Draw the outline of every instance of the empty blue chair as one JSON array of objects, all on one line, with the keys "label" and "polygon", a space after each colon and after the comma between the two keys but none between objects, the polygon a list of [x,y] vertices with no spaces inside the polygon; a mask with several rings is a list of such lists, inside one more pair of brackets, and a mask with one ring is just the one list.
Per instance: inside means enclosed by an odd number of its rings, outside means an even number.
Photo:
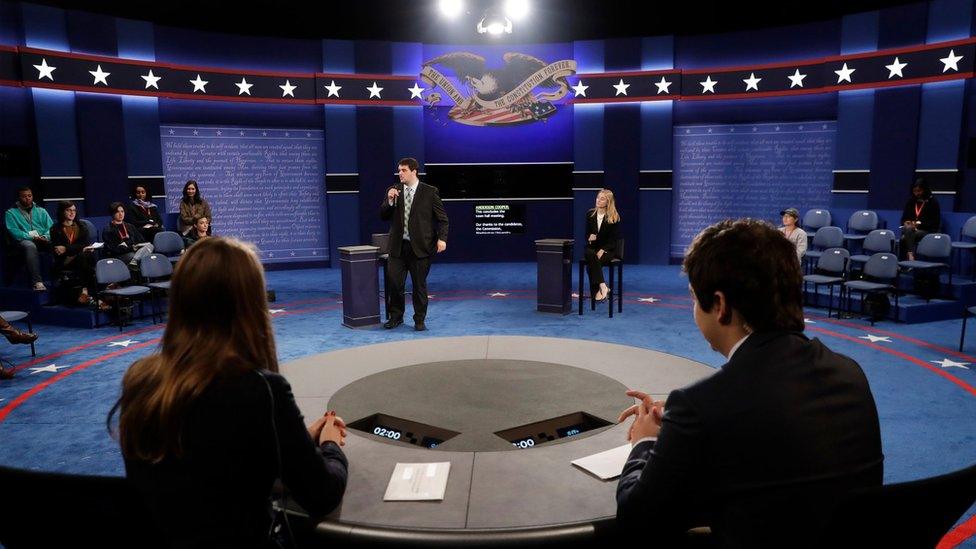
[{"label": "empty blue chair", "polygon": [[153,251],[167,257],[171,262],[176,263],[183,252],[185,245],[183,238],[180,234],[172,231],[163,231],[156,234],[153,241]]},{"label": "empty blue chair", "polygon": [[[967,250],[971,252],[976,248],[976,242],[963,240],[967,238],[972,240],[976,240],[976,216],[971,216],[965,223],[960,232],[960,237],[959,241],[951,243],[954,250]],[[976,265],[973,265],[972,281],[976,281]]]},{"label": "empty blue chair", "polygon": [[850,260],[851,263],[866,263],[872,254],[879,252],[889,252],[894,253],[896,240],[894,231],[886,229],[875,229],[867,235],[862,244],[862,253],[851,255]]},{"label": "empty blue chair", "polygon": [[173,270],[171,261],[165,255],[154,253],[140,259],[140,273],[147,282],[146,286],[150,288],[150,293],[152,297],[153,307],[153,318],[154,324],[157,315],[162,318],[162,313],[159,303],[159,294],[165,294],[170,289],[170,282],[168,279],[172,274]]},{"label": "empty blue chair", "polygon": [[[826,249],[818,260],[816,266],[816,274],[804,275],[804,296],[806,296],[807,283],[814,283],[814,294],[819,296],[818,291],[820,285],[827,285],[830,291],[828,303],[828,319],[831,315],[833,299],[833,286],[839,284],[843,284],[848,265],[849,251],[844,248],[835,248]],[[841,286],[841,293],[840,300],[843,301],[843,286]]]},{"label": "empty blue chair", "polygon": [[825,209],[813,209],[807,211],[804,215],[802,223],[802,228],[808,232],[814,232],[823,227],[830,226],[832,220],[830,212]]},{"label": "empty blue chair", "polygon": [[843,235],[845,240],[856,241],[860,241],[865,239],[868,233],[878,228],[878,217],[876,212],[867,210],[861,210],[853,213],[850,217],[847,224],[848,234]]},{"label": "empty blue chair", "polygon": [[[908,268],[919,271],[935,270],[937,278],[941,269],[948,269],[952,251],[950,235],[942,233],[932,233],[924,236],[918,244],[915,254],[917,259],[902,261],[898,264],[903,268]],[[949,285],[952,281],[952,272],[949,268]],[[925,258],[925,260],[917,258]]]},{"label": "empty blue chair", "polygon": [[[851,309],[850,302],[852,290],[859,292],[861,299],[862,314],[864,311],[864,294],[881,292],[886,294],[893,293],[895,297],[895,318],[898,318],[898,291],[897,284],[899,272],[899,263],[896,255],[892,253],[880,252],[871,256],[865,264],[863,272],[865,279],[847,281],[843,285],[847,292],[848,302],[847,311]],[[875,320],[871,318],[872,326]]]},{"label": "empty blue chair", "polygon": [[[122,283],[130,281],[130,274],[127,264],[118,259],[111,258],[99,260],[96,264],[95,274],[97,283],[105,288],[99,291],[99,297],[113,297],[115,314],[119,322],[120,332],[124,324],[121,312],[121,303],[123,299],[129,300],[142,297],[150,292],[150,288],[141,285],[123,286],[109,289],[109,285]],[[95,307],[96,320],[95,325],[99,325],[99,308]],[[143,303],[140,298],[140,313],[144,314],[142,309]]]},{"label": "empty blue chair", "polygon": [[827,226],[818,229],[813,238],[812,244],[805,254],[803,259],[811,263],[820,258],[824,250],[837,247],[843,247],[844,237],[843,231],[839,227]]}]

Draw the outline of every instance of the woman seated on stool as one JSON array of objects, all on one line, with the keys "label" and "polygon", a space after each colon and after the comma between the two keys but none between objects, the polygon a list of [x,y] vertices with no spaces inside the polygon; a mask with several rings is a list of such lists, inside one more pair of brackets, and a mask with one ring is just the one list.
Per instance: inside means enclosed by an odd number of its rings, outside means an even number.
[{"label": "woman seated on stool", "polygon": [[188,233],[184,237],[185,245],[187,248],[191,245],[200,240],[208,237],[209,229],[209,220],[205,217],[200,217],[195,219],[193,224]]},{"label": "woman seated on stool", "polygon": [[77,210],[75,204],[69,201],[60,201],[58,207],[58,221],[51,229],[51,243],[54,256],[53,275],[60,280],[65,273],[71,273],[82,287],[76,301],[81,304],[88,304],[90,300],[89,289],[95,287],[94,258],[86,247],[90,236],[85,225],[77,222]]},{"label": "woman seated on stool", "polygon": [[587,213],[586,222],[587,245],[585,252],[585,258],[590,284],[590,291],[597,301],[604,301],[608,296],[610,290],[604,280],[602,266],[608,264],[615,256],[616,246],[619,235],[620,216],[616,210],[613,193],[608,189],[602,189],[597,195],[594,208]]},{"label": "woman seated on stool", "polygon": [[252,247],[233,239],[214,237],[202,241],[188,249],[176,267],[171,282],[168,320],[158,352],[135,362],[123,377],[121,396],[109,416],[119,409],[118,434],[128,481],[141,494],[167,547],[281,547],[271,539],[272,511],[270,499],[275,479],[280,477],[294,499],[315,518],[329,513],[339,504],[346,487],[347,461],[341,449],[347,432],[343,420],[330,411],[307,427],[286,379],[280,375],[261,265]]},{"label": "woman seated on stool", "polygon": [[904,207],[902,217],[902,233],[900,245],[908,260],[915,260],[915,250],[918,242],[926,235],[931,232],[938,232],[941,226],[941,220],[940,207],[925,179],[919,178],[911,187],[911,196]]},{"label": "woman seated on stool", "polygon": [[144,237],[136,227],[125,221],[125,208],[121,202],[113,202],[108,209],[112,218],[108,226],[103,232],[104,246],[107,254],[128,263],[136,268],[142,258],[151,254],[153,250],[152,244],[145,241]]},{"label": "woman seated on stool", "polygon": [[131,224],[137,227],[145,239],[149,242],[153,242],[155,235],[164,230],[162,220],[157,206],[148,199],[148,194],[147,187],[143,184],[137,184],[133,186],[132,195],[132,202],[127,205],[127,212],[126,216]]},{"label": "woman seated on stool", "polygon": [[808,247],[807,236],[806,232],[797,226],[799,215],[799,211],[795,208],[788,208],[780,212],[782,219],[783,226],[778,229],[794,246],[798,260],[802,263],[802,259]]}]

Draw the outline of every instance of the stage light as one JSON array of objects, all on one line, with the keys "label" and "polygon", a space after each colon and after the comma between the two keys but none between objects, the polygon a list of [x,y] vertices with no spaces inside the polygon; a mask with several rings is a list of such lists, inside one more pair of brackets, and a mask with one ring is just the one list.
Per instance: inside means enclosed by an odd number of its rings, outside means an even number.
[{"label": "stage light", "polygon": [[462,0],[440,0],[439,5],[441,11],[443,15],[449,18],[453,18],[457,16],[462,12],[463,8]]},{"label": "stage light", "polygon": [[511,34],[513,26],[512,21],[503,15],[495,8],[490,7],[485,10],[483,17],[477,24],[477,31],[482,34],[486,33],[497,36],[503,33]]},{"label": "stage light", "polygon": [[529,4],[528,0],[505,0],[504,7],[505,14],[513,20],[521,20],[524,16],[528,14],[529,8]]}]

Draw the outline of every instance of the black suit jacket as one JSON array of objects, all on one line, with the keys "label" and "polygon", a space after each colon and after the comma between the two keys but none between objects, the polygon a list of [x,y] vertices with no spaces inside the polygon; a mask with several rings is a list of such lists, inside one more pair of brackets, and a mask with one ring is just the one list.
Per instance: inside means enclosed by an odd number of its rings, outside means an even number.
[{"label": "black suit jacket", "polygon": [[[313,516],[324,516],[340,503],[347,481],[347,461],[341,449],[332,441],[318,447],[310,438],[288,383],[281,375],[264,372],[267,384],[251,371],[230,374],[212,384],[192,407],[184,420],[183,443],[185,454],[183,458],[168,458],[157,464],[130,459],[125,460],[127,479],[147,503],[160,536],[170,547],[265,547],[271,519],[269,499],[274,481],[279,475],[294,499]],[[281,470],[279,470],[273,420],[280,448]],[[273,412],[268,388],[270,384],[274,400]]]},{"label": "black suit jacket", "polygon": [[[616,257],[616,248],[620,233],[619,230],[620,222],[614,223],[608,223],[605,217],[598,231],[597,228],[597,218],[594,212],[587,212],[586,219],[586,232],[587,246],[597,250],[602,249],[612,257]],[[596,234],[598,238],[593,242],[589,242],[589,235]]]},{"label": "black suit jacket", "polygon": [[866,378],[857,363],[798,333],[753,333],[726,364],[712,376],[670,394],[658,440],[634,446],[617,485],[618,521],[623,528],[637,527],[664,546],[692,526],[710,525],[718,547],[806,547],[827,520],[838,497],[854,488],[882,484],[883,459],[877,410]]},{"label": "black suit jacket", "polygon": [[[411,246],[416,257],[421,258],[436,254],[436,240],[447,241],[449,222],[438,191],[435,187],[419,182],[412,201],[409,223],[409,230]],[[382,219],[390,221],[390,256],[399,257],[401,250],[399,244],[403,238],[404,226],[403,222],[404,212],[404,184],[398,184],[390,188],[395,188],[401,193],[394,205],[390,206],[385,196],[381,206],[380,214]]]},{"label": "black suit jacket", "polygon": [[909,199],[906,203],[903,209],[902,220],[902,225],[906,221],[920,221],[919,230],[925,231],[930,233],[939,232],[941,225],[941,215],[939,203],[934,196],[926,201],[923,207],[920,215],[916,216],[915,209],[917,203],[914,197]]}]

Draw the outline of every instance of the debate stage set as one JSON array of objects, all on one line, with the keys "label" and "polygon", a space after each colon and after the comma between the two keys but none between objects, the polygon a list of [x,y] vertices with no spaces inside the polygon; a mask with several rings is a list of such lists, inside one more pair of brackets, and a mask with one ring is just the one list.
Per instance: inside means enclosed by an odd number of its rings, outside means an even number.
[{"label": "debate stage set", "polygon": [[[628,425],[615,423],[636,388],[659,399],[716,371],[725,361],[699,334],[681,261],[696,233],[722,218],[754,217],[779,225],[786,208],[796,208],[811,241],[805,267],[806,334],[861,364],[880,416],[885,484],[903,483],[958,471],[976,463],[976,336],[963,318],[976,303],[976,42],[973,0],[830,3],[747,17],[728,5],[705,17],[692,6],[667,6],[653,23],[627,14],[632,3],[535,0],[521,20],[488,0],[466,1],[453,20],[441,16],[438,2],[357,2],[358,7],[304,6],[257,9],[236,26],[214,2],[175,2],[173,8],[90,8],[79,2],[0,1],[0,194],[9,208],[24,185],[53,216],[64,199],[100,231],[109,223],[108,206],[141,184],[175,231],[184,183],[194,179],[213,210],[212,233],[253,242],[265,267],[280,366],[307,421],[333,409],[348,423],[349,484],[340,507],[315,526],[308,545],[529,546],[601,543],[614,528],[616,479],[626,451]],[[9,238],[3,240],[0,310],[25,312],[39,338],[34,346],[3,345],[0,358],[16,375],[0,382],[0,478],[29,479],[38,488],[25,496],[0,490],[1,505],[56,523],[70,501],[98,521],[98,502],[125,473],[121,453],[105,422],[128,366],[157,349],[166,321],[134,307],[127,321],[59,300],[47,255],[40,256],[47,292],[34,291]],[[418,159],[420,180],[437,188],[450,223],[446,251],[435,256],[428,278],[426,331],[414,331],[409,280],[403,326],[385,330],[390,292],[385,274],[390,226],[379,209],[404,157]],[[898,243],[911,184],[925,178],[942,212],[928,267],[903,263],[873,295],[859,284],[872,254],[889,252],[892,263],[906,258]],[[583,264],[587,215],[602,188],[611,189],[621,220],[616,262],[603,271],[612,290],[609,301],[593,303]],[[949,527],[938,548],[976,547],[976,506]],[[817,269],[818,256],[844,255],[840,270]],[[870,524],[880,540],[895,526]]]}]

